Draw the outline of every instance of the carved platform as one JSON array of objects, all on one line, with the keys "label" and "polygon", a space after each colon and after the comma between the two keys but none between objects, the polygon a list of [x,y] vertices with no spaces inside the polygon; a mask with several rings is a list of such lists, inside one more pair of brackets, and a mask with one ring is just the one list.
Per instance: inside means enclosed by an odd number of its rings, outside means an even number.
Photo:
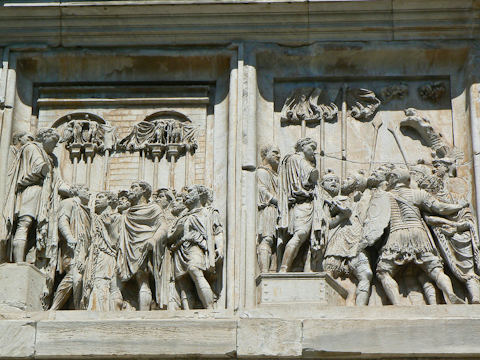
[{"label": "carved platform", "polygon": [[40,298],[45,280],[45,275],[32,265],[25,263],[14,264],[10,263],[5,263],[0,266],[0,308],[13,310],[15,309],[27,311],[41,311],[43,310]]},{"label": "carved platform", "polygon": [[347,296],[347,290],[327,274],[323,273],[266,273],[258,276],[256,280],[257,284],[257,303],[260,305],[278,305],[292,303],[306,303],[320,305],[345,305],[345,299]]}]

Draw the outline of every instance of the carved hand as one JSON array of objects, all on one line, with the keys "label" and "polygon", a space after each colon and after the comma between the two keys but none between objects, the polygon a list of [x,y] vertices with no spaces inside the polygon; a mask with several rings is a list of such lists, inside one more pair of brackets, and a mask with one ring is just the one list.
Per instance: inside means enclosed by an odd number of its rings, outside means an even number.
[{"label": "carved hand", "polygon": [[224,251],[223,247],[220,247],[215,249],[216,257],[216,261],[222,260],[224,257]]},{"label": "carved hand", "polygon": [[457,229],[457,231],[464,232],[462,231],[466,231],[470,229],[470,223],[466,221],[458,221],[460,222],[456,222],[455,225]]},{"label": "carved hand", "polygon": [[75,249],[77,243],[77,239],[76,239],[72,237],[72,238],[67,239],[67,244],[69,248],[74,249]]},{"label": "carved hand", "polygon": [[447,225],[443,225],[441,228],[442,233],[447,236],[453,236],[457,231],[457,229],[455,227]]}]

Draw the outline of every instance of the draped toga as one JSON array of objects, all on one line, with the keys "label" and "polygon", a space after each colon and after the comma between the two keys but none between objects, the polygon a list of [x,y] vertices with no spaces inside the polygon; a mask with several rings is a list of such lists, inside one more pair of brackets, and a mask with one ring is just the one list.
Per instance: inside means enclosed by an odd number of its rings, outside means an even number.
[{"label": "draped toga", "polygon": [[120,232],[120,247],[118,257],[118,264],[120,276],[123,281],[127,281],[135,275],[140,270],[144,270],[145,262],[148,254],[150,250],[157,251],[153,242],[153,236],[163,222],[162,208],[153,202],[148,204],[143,204],[130,207],[124,215],[124,220]]}]

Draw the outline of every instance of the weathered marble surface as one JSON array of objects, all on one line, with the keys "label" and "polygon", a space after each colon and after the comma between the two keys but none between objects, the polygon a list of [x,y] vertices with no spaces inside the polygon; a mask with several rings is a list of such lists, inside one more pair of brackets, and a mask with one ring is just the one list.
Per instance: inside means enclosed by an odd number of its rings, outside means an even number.
[{"label": "weathered marble surface", "polygon": [[[20,130],[35,133],[42,127],[55,127],[65,138],[55,149],[59,170],[67,184],[88,183],[93,194],[112,189],[116,196],[107,212],[97,211],[97,239],[112,260],[116,255],[116,234],[106,227],[129,212],[126,191],[136,179],[151,183],[154,196],[140,205],[166,212],[165,225],[186,220],[182,209],[183,187],[198,184],[213,189],[214,199],[201,204],[202,210],[220,218],[225,242],[224,252],[207,236],[210,266],[188,275],[201,280],[207,299],[191,299],[202,293],[193,286],[182,293],[172,275],[172,247],[192,240],[184,235],[172,236],[164,252],[160,241],[150,277],[141,268],[127,288],[130,298],[104,306],[125,311],[28,311],[38,306],[25,304],[27,312],[9,307],[8,302],[15,297],[24,298],[28,287],[8,282],[0,309],[0,358],[171,358],[175,357],[232,358],[296,357],[309,358],[461,357],[480,358],[478,340],[479,304],[422,306],[430,302],[459,302],[454,296],[444,297],[439,293],[427,299],[415,273],[396,276],[400,292],[399,306],[390,306],[377,275],[376,262],[382,243],[368,244],[370,272],[365,266],[362,279],[369,281],[360,307],[353,306],[360,276],[343,279],[351,264],[338,271],[330,289],[337,288],[327,306],[316,300],[321,284],[298,279],[313,276],[291,272],[281,276],[299,280],[293,286],[281,278],[274,298],[263,302],[256,280],[275,280],[283,258],[273,245],[282,235],[259,233],[258,211],[263,205],[275,210],[277,199],[268,195],[259,201],[257,170],[261,164],[274,172],[274,162],[263,161],[260,150],[266,144],[277,145],[280,155],[292,155],[297,139],[311,137],[316,143],[313,166],[320,176],[304,189],[322,194],[326,171],[330,169],[343,181],[362,170],[370,172],[387,162],[410,166],[423,157],[428,165],[442,156],[464,154],[456,159],[456,174],[437,176],[470,203],[464,217],[472,225],[465,239],[475,239],[480,201],[479,133],[480,98],[479,94],[478,1],[422,1],[418,0],[316,1],[214,0],[210,1],[170,0],[75,2],[20,1],[3,2],[0,6],[2,70],[0,74],[0,201],[4,202],[7,173],[19,148],[11,136]],[[348,225],[334,222],[336,215],[346,222],[353,207],[346,203],[359,193],[339,194],[332,191],[315,210],[325,210],[323,230],[349,229]],[[470,301],[463,277],[448,271],[456,261],[450,259],[443,266],[455,292],[461,299]],[[295,270],[319,270],[303,266],[322,246],[322,235],[316,238],[302,236],[308,255]],[[465,223],[445,228],[429,219],[433,237],[445,230],[446,241],[465,231]],[[96,279],[108,291],[115,292],[114,261],[104,268],[109,279]],[[178,144],[178,123],[195,132],[195,139]],[[25,259],[50,274],[43,257],[30,250]],[[295,94],[302,95],[297,89],[308,89],[308,105],[295,110]],[[196,224],[196,233],[212,219],[207,216]],[[414,129],[414,117],[432,125]],[[62,277],[58,271],[52,285],[52,296]],[[366,245],[354,230],[351,243]],[[81,137],[68,132],[82,126]],[[470,295],[478,295],[478,287],[470,286]],[[133,308],[151,309],[156,311],[127,311]],[[92,214],[95,208],[93,195],[89,205]],[[318,113],[306,118],[288,116]],[[159,230],[149,222],[147,231]],[[214,307],[179,311],[183,308]]]},{"label": "weathered marble surface", "polygon": [[[241,318],[218,313],[211,318],[202,319],[202,315],[209,315],[204,310],[167,318],[160,317],[161,312],[136,312],[134,317],[127,319],[119,313],[109,313],[109,318],[88,318],[84,315],[101,315],[97,312],[83,313],[83,320],[76,315],[76,322],[62,316],[75,313],[62,311],[49,313],[0,312],[0,325],[3,335],[0,340],[2,358],[66,358],[70,357],[92,359],[139,356],[148,359],[186,355],[207,358],[237,358],[288,357],[317,358],[328,354],[339,359],[366,358],[376,358],[394,355],[398,358],[406,358],[415,354],[437,358],[466,356],[474,358],[480,356],[480,350],[475,341],[480,315],[480,307],[475,305],[451,307],[443,306],[398,308],[399,311],[387,312],[379,308],[361,308],[351,307],[335,308],[314,319],[294,318],[295,312],[290,312],[289,318],[278,318],[270,311],[259,316],[254,312],[244,313]],[[285,308],[280,316],[285,316]]]}]

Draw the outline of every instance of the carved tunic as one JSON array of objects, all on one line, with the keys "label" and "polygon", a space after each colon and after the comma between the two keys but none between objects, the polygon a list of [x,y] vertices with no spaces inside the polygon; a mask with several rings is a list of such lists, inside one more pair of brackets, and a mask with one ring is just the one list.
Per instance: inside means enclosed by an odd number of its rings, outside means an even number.
[{"label": "carved tunic", "polygon": [[121,216],[117,214],[107,213],[103,213],[100,215],[94,214],[92,225],[92,244],[85,276],[88,280],[85,292],[88,310],[98,310],[103,311],[110,310],[110,300],[113,295],[121,298],[120,290],[117,285],[116,278],[117,274],[116,271],[118,248],[118,239],[113,238],[107,229],[105,223],[107,221],[111,222],[113,226],[119,227],[119,223],[121,220]]},{"label": "carved tunic", "polygon": [[[361,239],[362,226],[360,222],[358,214],[354,211],[352,211],[352,215],[343,221],[336,227],[334,229],[330,229],[329,236],[329,240],[326,248],[325,257],[332,256],[346,258],[354,258],[358,253],[358,246]],[[341,202],[344,207],[352,208],[351,200],[347,197],[342,196],[338,196],[334,199]]]},{"label": "carved tunic", "polygon": [[405,187],[400,187],[389,191],[391,208],[390,233],[386,242],[382,249],[382,254],[390,253],[396,257],[400,256],[402,260],[398,259],[399,263],[405,260],[415,259],[420,255],[426,253],[437,253],[432,240],[427,232],[426,227],[423,223],[421,217],[420,208],[426,209],[430,208],[435,199],[424,190],[415,190]]},{"label": "carved tunic", "polygon": [[[90,212],[87,206],[81,204],[79,200],[75,198],[70,198],[61,201],[59,209],[59,229],[62,236],[60,240],[59,255],[58,270],[61,275],[70,265],[74,265],[77,267],[83,267],[85,264],[91,242],[91,234],[90,229],[91,221]],[[69,247],[65,235],[67,233],[71,233],[77,242],[74,251]],[[68,222],[68,225],[63,224],[61,220],[62,216],[66,218]],[[68,226],[70,230],[64,229],[64,226]],[[74,264],[71,263],[73,259]]]},{"label": "carved tunic", "polygon": [[258,233],[263,237],[275,237],[278,217],[278,211],[276,206],[271,203],[272,198],[277,197],[278,185],[278,179],[277,174],[268,167],[260,166],[257,171],[258,187],[259,192],[258,213]]}]

